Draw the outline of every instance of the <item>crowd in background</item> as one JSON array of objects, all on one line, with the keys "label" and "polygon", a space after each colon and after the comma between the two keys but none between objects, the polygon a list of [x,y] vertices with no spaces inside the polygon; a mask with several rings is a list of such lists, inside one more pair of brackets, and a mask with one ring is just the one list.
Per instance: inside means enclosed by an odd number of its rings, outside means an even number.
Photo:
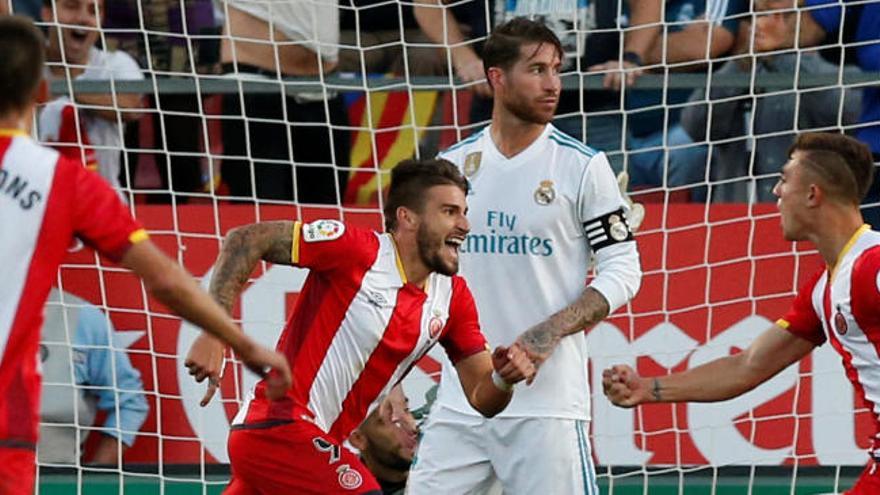
[{"label": "crowd in background", "polygon": [[[616,170],[628,170],[633,189],[683,190],[692,200],[735,201],[772,201],[772,184],[796,131],[836,129],[854,134],[880,153],[880,98],[875,84],[840,84],[859,73],[880,71],[880,2],[842,2],[835,0],[603,0],[565,3],[528,0],[448,2],[437,0],[392,3],[376,0],[264,1],[234,0],[117,0],[11,0],[12,12],[35,16],[48,30],[51,78],[131,80],[152,76],[188,77],[214,75],[269,83],[290,77],[326,77],[336,75],[454,76],[449,85],[473,94],[469,108],[460,109],[456,125],[473,128],[488,120],[491,97],[480,57],[481,43],[493,25],[520,14],[541,18],[558,33],[566,49],[563,74],[604,74],[603,89],[584,89],[575,81],[564,88],[555,126],[608,154]],[[67,94],[48,104],[40,116],[40,138],[80,156],[119,188],[137,188],[138,167],[153,163],[160,177],[157,190],[183,194],[152,194],[150,202],[189,201],[191,194],[213,191],[236,198],[289,201],[305,204],[341,204],[349,177],[352,136],[360,122],[350,122],[343,94],[333,89],[284,93],[279,84],[277,92],[225,94],[215,98],[157,92],[147,95]],[[641,75],[656,74],[673,81],[681,73],[712,75],[707,81],[688,85],[638,85]],[[716,84],[726,76],[751,76],[753,83]],[[773,75],[789,82],[766,87],[758,83]],[[824,76],[824,85],[800,86],[812,76]],[[876,202],[880,196],[874,191],[867,201]]]}]

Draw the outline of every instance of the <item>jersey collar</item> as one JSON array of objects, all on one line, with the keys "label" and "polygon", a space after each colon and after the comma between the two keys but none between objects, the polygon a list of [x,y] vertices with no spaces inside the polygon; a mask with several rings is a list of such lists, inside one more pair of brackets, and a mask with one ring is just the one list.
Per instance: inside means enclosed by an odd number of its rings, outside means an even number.
[{"label": "jersey collar", "polygon": [[28,137],[28,134],[24,131],[20,129],[6,128],[0,128],[0,137]]},{"label": "jersey collar", "polygon": [[851,237],[844,246],[839,254],[835,263],[832,267],[829,267],[829,280],[833,280],[836,270],[840,265],[845,256],[847,255],[860,236],[872,228],[867,224],[863,224]]}]

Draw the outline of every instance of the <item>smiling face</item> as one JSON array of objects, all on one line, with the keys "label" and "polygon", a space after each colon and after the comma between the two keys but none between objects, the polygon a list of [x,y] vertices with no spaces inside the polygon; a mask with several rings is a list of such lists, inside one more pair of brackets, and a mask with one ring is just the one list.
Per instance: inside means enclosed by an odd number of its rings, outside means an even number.
[{"label": "smiling face", "polygon": [[89,51],[95,44],[99,35],[100,20],[104,10],[104,0],[56,0],[54,10],[49,6],[43,6],[42,15],[44,22],[55,24],[49,29],[49,53],[59,55],[63,54],[64,63],[76,65],[87,65],[89,58]]},{"label": "smiling face", "polygon": [[756,51],[762,52],[782,49],[792,46],[796,21],[795,12],[791,9],[795,8],[791,0],[757,0],[755,4],[754,46]]},{"label": "smiling face", "polygon": [[[558,104],[561,87],[560,71],[561,61],[556,47],[548,43],[529,43],[520,47],[520,57],[510,69],[502,71],[503,87],[499,94],[496,87],[496,98],[500,97],[501,103],[511,114],[526,122],[540,124],[549,123],[553,118]],[[501,72],[500,68],[492,68]]]},{"label": "smiling face", "polygon": [[416,240],[420,258],[423,264],[432,271],[449,276],[456,274],[459,268],[459,250],[470,228],[466,215],[467,209],[465,195],[461,189],[454,185],[437,185],[427,190],[422,213],[418,214],[420,222],[418,226]]}]

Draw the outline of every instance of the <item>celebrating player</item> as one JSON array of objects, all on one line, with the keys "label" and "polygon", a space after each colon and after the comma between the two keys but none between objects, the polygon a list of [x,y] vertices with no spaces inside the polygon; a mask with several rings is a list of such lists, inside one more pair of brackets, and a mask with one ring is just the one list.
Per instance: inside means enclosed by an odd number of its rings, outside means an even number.
[{"label": "celebrating player", "polygon": [[[862,142],[840,134],[808,133],[799,136],[791,147],[789,160],[784,166],[775,189],[784,237],[790,241],[811,241],[826,264],[801,288],[788,313],[762,334],[743,352],[717,360],[684,372],[661,377],[641,377],[629,366],[617,365],[603,372],[604,392],[615,405],[627,407],[649,402],[721,401],[736,397],[754,388],[805,356],[827,340],[842,357],[846,374],[874,414],[875,426],[880,420],[880,382],[876,378],[880,362],[880,234],[864,223],[858,206],[872,181],[874,167],[871,152]],[[880,494],[880,474],[876,471],[880,456],[880,431],[876,431],[869,464],[849,495]]]},{"label": "celebrating player", "polygon": [[38,95],[45,96],[47,87],[42,79],[45,43],[42,35],[29,21],[18,17],[0,17],[0,175],[0,253],[5,261],[0,269],[0,436],[0,494],[33,492],[35,469],[35,447],[38,434],[40,383],[38,348],[43,315],[42,310],[53,280],[72,240],[77,237],[140,276],[151,294],[182,316],[229,343],[249,367],[260,372],[268,366],[278,371],[271,380],[271,396],[281,396],[290,384],[290,371],[283,357],[260,346],[242,334],[225,312],[176,264],[155,247],[106,182],[81,164],[59,156],[58,152],[38,145],[28,137]]},{"label": "celebrating player", "polygon": [[[562,49],[556,35],[542,24],[519,17],[495,28],[482,51],[494,99],[491,125],[440,154],[462,168],[473,189],[469,202],[473,230],[462,247],[462,274],[471,282],[488,341],[493,345],[518,341],[542,367],[532,386],[519,390],[508,408],[492,420],[482,420],[470,406],[455,377],[455,370],[445,363],[438,398],[427,422],[406,492],[413,494],[478,493],[499,478],[505,493],[598,494],[585,423],[589,418],[589,393],[586,342],[581,332],[630,300],[639,288],[641,273],[637,249],[627,222],[628,209],[604,153],[593,150],[551,126],[561,87],[559,72]],[[598,274],[585,289],[591,254],[595,256]]]},{"label": "celebrating player", "polygon": [[[265,399],[265,383],[255,385],[235,419],[228,444],[233,477],[226,493],[374,493],[380,486],[356,456],[339,446],[388,392],[437,341],[454,364],[469,404],[485,416],[494,416],[510,402],[513,383],[533,376],[535,368],[520,346],[498,347],[491,356],[481,333],[474,301],[463,278],[458,277],[459,251],[470,228],[465,215],[467,182],[454,165],[444,160],[404,161],[393,170],[385,211],[386,234],[360,229],[331,219],[305,223],[288,221],[256,223],[229,232],[215,269],[210,293],[229,309],[259,260],[310,268],[310,273],[277,347],[296,370],[293,388],[285,399],[271,404]],[[221,367],[223,348],[213,339],[200,337],[190,351],[193,372],[215,378]],[[209,385],[208,399],[216,385]]]}]

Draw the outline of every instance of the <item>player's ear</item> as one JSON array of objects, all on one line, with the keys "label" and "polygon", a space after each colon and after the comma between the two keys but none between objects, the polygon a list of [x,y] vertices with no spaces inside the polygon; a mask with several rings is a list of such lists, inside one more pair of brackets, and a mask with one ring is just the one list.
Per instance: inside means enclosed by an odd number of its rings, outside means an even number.
[{"label": "player's ear", "polygon": [[416,222],[415,216],[415,212],[404,206],[397,207],[396,214],[397,222],[399,226],[405,226],[411,228],[415,226]]},{"label": "player's ear", "polygon": [[487,80],[490,86],[494,91],[499,85],[503,83],[504,76],[504,72],[501,68],[497,67],[491,67],[487,69]]},{"label": "player's ear", "polygon": [[350,444],[358,450],[363,451],[367,446],[367,441],[366,437],[359,429],[355,429],[351,434],[348,439]]},{"label": "player's ear", "polygon": [[808,196],[807,198],[809,206],[817,206],[823,201],[824,197],[824,192],[820,186],[814,183],[810,183],[808,191]]}]

